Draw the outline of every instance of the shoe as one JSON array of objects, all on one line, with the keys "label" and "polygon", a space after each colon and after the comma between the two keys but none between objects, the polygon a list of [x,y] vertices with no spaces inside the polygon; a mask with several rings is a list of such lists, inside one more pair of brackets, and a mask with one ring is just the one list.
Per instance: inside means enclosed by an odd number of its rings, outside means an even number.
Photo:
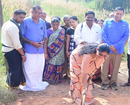
[{"label": "shoe", "polygon": [[101,89],[103,90],[107,90],[109,86],[109,84],[102,84]]},{"label": "shoe", "polygon": [[118,90],[118,86],[117,86],[116,82],[114,82],[110,85],[113,90]]},{"label": "shoe", "polygon": [[130,83],[125,83],[120,85],[123,87],[130,86]]}]

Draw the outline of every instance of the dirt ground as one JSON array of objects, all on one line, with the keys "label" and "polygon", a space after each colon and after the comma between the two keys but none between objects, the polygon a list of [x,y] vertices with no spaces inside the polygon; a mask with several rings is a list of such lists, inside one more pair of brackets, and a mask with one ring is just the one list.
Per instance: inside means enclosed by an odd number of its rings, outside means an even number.
[{"label": "dirt ground", "polygon": [[[76,105],[75,102],[74,104],[68,94],[69,88],[69,82],[68,84],[69,79],[65,80],[62,81],[64,82],[58,85],[49,85],[46,90],[39,92],[28,92],[20,90],[15,90],[15,93],[18,94],[18,99],[14,102],[6,104],[4,105]],[[100,79],[93,82],[95,87],[93,91],[93,94],[96,100],[97,101],[93,104],[91,105],[130,105],[130,87],[122,87],[119,85],[127,81],[128,75],[127,71],[128,72],[126,65],[126,62],[122,62],[121,65],[119,72],[118,79],[119,90],[115,91],[114,91],[110,88],[107,90],[102,90],[100,89],[101,81]]]}]

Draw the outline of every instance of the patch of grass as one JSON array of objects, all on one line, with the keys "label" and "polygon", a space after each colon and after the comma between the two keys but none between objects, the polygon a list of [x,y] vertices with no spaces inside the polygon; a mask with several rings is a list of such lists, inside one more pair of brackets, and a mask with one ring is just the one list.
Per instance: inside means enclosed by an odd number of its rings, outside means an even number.
[{"label": "patch of grass", "polygon": [[[0,77],[1,75],[0,81],[0,85],[1,83],[0,88],[0,105],[4,103],[15,101],[17,99],[16,95],[12,90],[12,92],[5,87],[6,79],[6,71],[4,63],[3,59],[4,60],[2,56],[2,59],[0,61]],[[1,63],[2,63],[2,64],[1,65]]]},{"label": "patch of grass", "polygon": [[0,87],[0,104],[5,103],[11,102],[16,100],[17,98],[16,94],[15,93],[8,90],[6,89],[8,88]]},{"label": "patch of grass", "polygon": [[[63,0],[55,0],[57,1],[51,0],[44,0],[41,4],[41,6],[44,8],[42,9],[46,11],[48,15],[52,17],[52,16],[57,15],[61,17],[62,17],[67,14],[68,15],[76,15],[78,18],[80,22],[86,21],[85,20],[85,13],[90,10],[94,11],[96,15],[96,18],[101,19],[105,19],[103,20],[107,19],[110,12],[105,10],[98,11],[100,10],[89,8],[90,7],[86,6],[86,4],[83,5],[82,3],[78,2],[74,2],[70,1],[67,3]],[[94,1],[93,2],[94,4]],[[91,5],[91,2],[90,3]]]},{"label": "patch of grass", "polygon": [[87,7],[92,9],[96,9],[97,8],[96,5],[96,0],[88,1],[89,2],[83,1],[78,2],[80,1],[78,0],[74,0],[76,1],[70,0],[69,1],[75,2],[73,3],[77,3],[85,7]]},{"label": "patch of grass", "polygon": [[29,16],[30,12],[29,14],[30,10],[31,6],[32,8],[32,4],[31,0],[2,0],[3,17],[5,23],[7,21],[11,18],[12,18],[14,10],[17,9],[22,9],[26,11],[27,13],[26,17],[27,16]]}]

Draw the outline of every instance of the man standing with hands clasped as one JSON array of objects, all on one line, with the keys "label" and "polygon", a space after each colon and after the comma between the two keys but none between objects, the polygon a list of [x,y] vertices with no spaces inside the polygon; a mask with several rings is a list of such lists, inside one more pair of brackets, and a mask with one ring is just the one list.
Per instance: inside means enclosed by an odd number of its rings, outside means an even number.
[{"label": "man standing with hands clasped", "polygon": [[[102,90],[106,90],[109,86],[111,86],[113,90],[118,90],[117,82],[117,78],[120,65],[122,59],[122,55],[124,51],[125,43],[127,41],[129,34],[129,26],[128,22],[127,22],[124,20],[122,18],[124,14],[124,9],[121,7],[117,7],[114,12],[114,18],[111,18],[105,21],[103,25],[102,36],[103,42],[108,44],[110,47],[111,51],[107,60],[104,62],[101,74],[102,84],[101,88]],[[110,81],[108,78],[108,73],[109,65],[110,61],[112,61],[113,69],[111,77]]]},{"label": "man standing with hands clasped", "polygon": [[25,56],[27,57],[27,61],[24,64],[24,72],[26,80],[26,86],[22,87],[24,86],[19,87],[23,90],[34,91],[40,91],[45,89],[49,84],[46,82],[42,82],[42,76],[44,67],[44,63],[45,59],[44,56],[44,52],[43,45],[45,40],[47,36],[46,29],[45,21],[41,19],[40,20],[42,13],[42,8],[39,6],[33,6],[31,13],[32,13],[32,16],[25,19],[21,25],[20,27],[21,27],[24,43],[25,51],[26,51]]},{"label": "man standing with hands clasped", "polygon": [[22,23],[25,17],[26,13],[26,12],[20,9],[18,9],[14,11],[13,18],[8,21],[7,22],[3,24],[1,31],[1,38],[2,48],[2,52],[3,52],[8,64],[9,68],[9,70],[7,72],[7,77],[6,84],[7,82],[6,86],[11,89],[15,89],[15,88],[19,87],[20,83],[22,85],[24,85],[25,81],[25,79],[23,73],[22,65],[22,61],[25,62],[26,60],[26,58],[24,54],[23,48],[23,44],[22,35],[19,25],[19,23]]}]

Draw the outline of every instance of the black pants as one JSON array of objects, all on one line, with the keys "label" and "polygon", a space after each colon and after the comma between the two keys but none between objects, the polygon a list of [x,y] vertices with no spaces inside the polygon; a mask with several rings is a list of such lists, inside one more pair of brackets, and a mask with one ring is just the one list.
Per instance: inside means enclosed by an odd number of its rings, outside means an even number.
[{"label": "black pants", "polygon": [[129,71],[128,72],[128,77],[129,75],[128,79],[128,83],[130,83],[130,55],[128,53],[127,56],[127,66]]},{"label": "black pants", "polygon": [[7,81],[6,79],[7,84],[11,87],[18,87],[22,81],[23,84],[25,81],[24,74],[23,76],[22,62],[22,58],[18,51],[17,50],[13,50],[11,51],[4,54],[6,55],[4,55],[7,61],[9,68],[8,72],[7,73]]}]

